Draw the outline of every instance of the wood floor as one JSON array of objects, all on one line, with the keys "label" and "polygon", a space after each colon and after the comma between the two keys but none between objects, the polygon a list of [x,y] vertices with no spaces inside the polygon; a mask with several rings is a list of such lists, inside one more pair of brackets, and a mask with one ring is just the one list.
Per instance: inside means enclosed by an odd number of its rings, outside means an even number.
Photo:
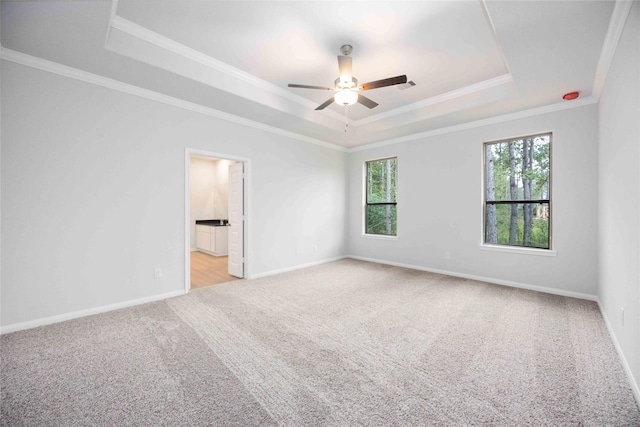
[{"label": "wood floor", "polygon": [[239,279],[228,274],[228,256],[218,257],[214,256],[198,251],[192,251],[190,255],[191,273],[191,289],[194,289],[226,282],[233,280]]}]

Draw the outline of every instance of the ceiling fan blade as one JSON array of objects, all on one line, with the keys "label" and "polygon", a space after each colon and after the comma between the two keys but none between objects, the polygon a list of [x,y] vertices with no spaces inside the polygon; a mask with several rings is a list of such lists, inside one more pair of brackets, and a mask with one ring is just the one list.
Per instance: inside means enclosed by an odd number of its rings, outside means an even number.
[{"label": "ceiling fan blade", "polygon": [[357,102],[371,109],[379,105],[379,104],[364,96],[360,94],[358,94],[358,98]]},{"label": "ceiling fan blade", "polygon": [[360,87],[361,90],[369,90],[394,85],[407,83],[407,75],[400,75],[402,76],[393,77],[384,79],[362,84]]},{"label": "ceiling fan blade", "polygon": [[328,90],[334,90],[333,88],[316,86],[309,85],[293,84],[288,84],[288,87],[297,88],[311,89]]},{"label": "ceiling fan blade", "polygon": [[322,110],[328,106],[335,101],[333,97],[326,101],[315,109],[316,110]]},{"label": "ceiling fan blade", "polygon": [[345,87],[349,87],[352,82],[352,57],[343,55],[339,55],[338,57],[339,73],[339,77],[340,81]]}]

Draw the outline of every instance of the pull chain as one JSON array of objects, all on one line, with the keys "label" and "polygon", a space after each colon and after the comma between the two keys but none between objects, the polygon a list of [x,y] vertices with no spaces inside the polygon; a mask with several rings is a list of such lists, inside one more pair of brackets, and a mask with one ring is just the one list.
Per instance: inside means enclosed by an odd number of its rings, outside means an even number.
[{"label": "pull chain", "polygon": [[344,132],[346,133],[348,130],[348,125],[349,127],[348,120],[348,106],[349,105],[345,104],[345,127]]}]

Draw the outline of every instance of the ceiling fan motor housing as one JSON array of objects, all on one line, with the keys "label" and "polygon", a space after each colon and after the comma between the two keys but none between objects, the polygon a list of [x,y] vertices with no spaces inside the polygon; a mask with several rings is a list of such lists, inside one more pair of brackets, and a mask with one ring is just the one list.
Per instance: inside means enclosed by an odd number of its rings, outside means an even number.
[{"label": "ceiling fan motor housing", "polygon": [[334,83],[336,88],[343,89],[349,88],[352,89],[357,89],[358,85],[358,80],[354,77],[352,77],[350,83],[342,82],[340,78],[337,78]]}]

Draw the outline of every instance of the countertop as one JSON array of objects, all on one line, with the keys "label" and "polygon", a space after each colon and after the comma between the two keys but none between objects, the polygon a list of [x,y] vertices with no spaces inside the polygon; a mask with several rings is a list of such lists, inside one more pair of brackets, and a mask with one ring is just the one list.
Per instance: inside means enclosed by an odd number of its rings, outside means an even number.
[{"label": "countertop", "polygon": [[228,220],[212,219],[210,220],[196,220],[196,224],[198,225],[217,226],[228,226]]}]

